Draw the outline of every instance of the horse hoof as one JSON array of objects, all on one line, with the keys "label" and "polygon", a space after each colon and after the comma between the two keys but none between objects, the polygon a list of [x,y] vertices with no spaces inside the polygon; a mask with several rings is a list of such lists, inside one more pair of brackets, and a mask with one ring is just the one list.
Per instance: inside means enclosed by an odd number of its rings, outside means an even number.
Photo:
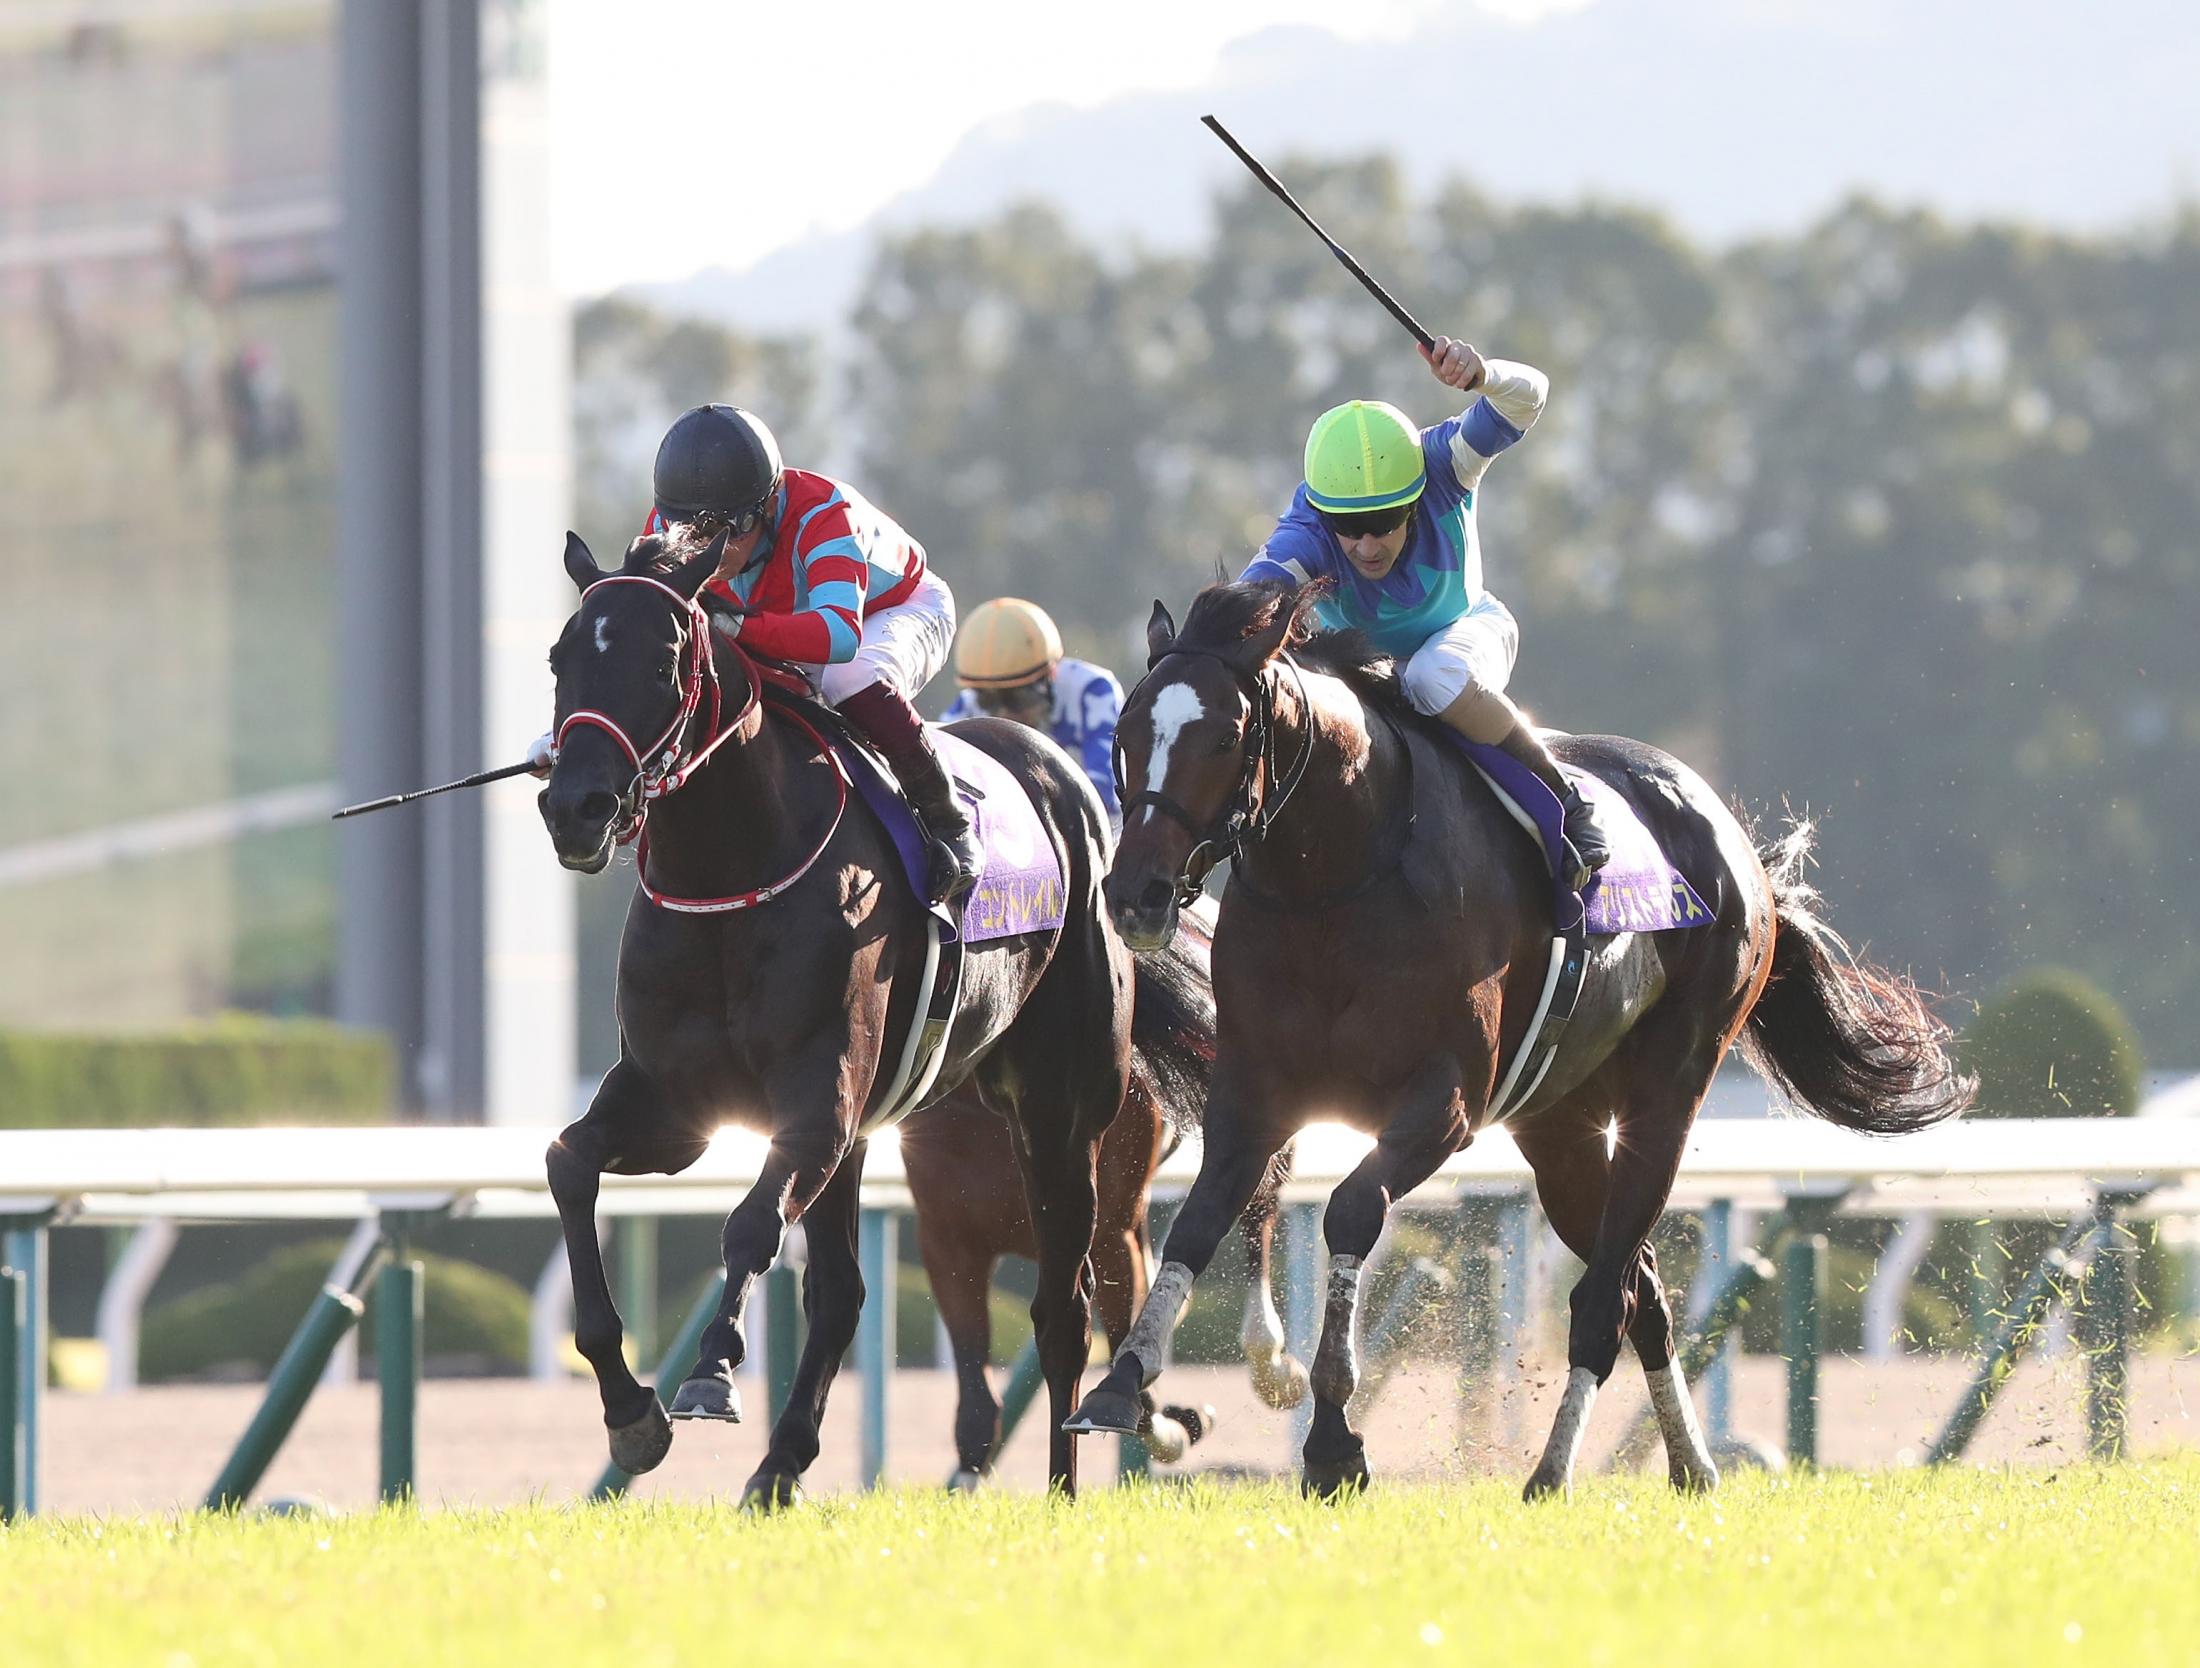
[{"label": "horse hoof", "polygon": [[753,1512],[768,1513],[792,1507],[801,1502],[802,1494],[798,1477],[780,1470],[760,1470],[745,1486],[741,1499],[742,1509]]},{"label": "horse hoof", "polygon": [[1309,1390],[1309,1375],[1304,1365],[1286,1351],[1279,1350],[1271,1357],[1250,1361],[1250,1376],[1256,1393],[1267,1407],[1278,1410],[1293,1409],[1303,1402]]},{"label": "horse hoof", "polygon": [[1182,1460],[1192,1444],[1193,1438],[1186,1426],[1173,1416],[1173,1410],[1157,1410],[1150,1417],[1140,1435],[1151,1458],[1158,1464],[1173,1465]]},{"label": "horse hoof", "polygon": [[1162,1410],[1185,1428],[1190,1442],[1195,1446],[1215,1431],[1219,1423],[1218,1411],[1213,1404],[1202,1403],[1196,1408],[1172,1404]]},{"label": "horse hoof", "polygon": [[984,1473],[969,1467],[958,1467],[947,1480],[946,1489],[952,1494],[974,1494],[980,1491],[984,1483]]},{"label": "horse hoof", "polygon": [[651,1392],[647,1408],[639,1418],[623,1426],[610,1427],[607,1432],[610,1457],[613,1464],[629,1476],[639,1476],[652,1470],[663,1461],[672,1446],[673,1431],[664,1406],[655,1394]]},{"label": "horse hoof", "polygon": [[680,1386],[670,1407],[670,1418],[675,1419],[712,1419],[735,1423],[741,1422],[739,1393],[729,1379],[712,1376],[688,1379]]},{"label": "horse hoof", "polygon": [[1302,1475],[1302,1493],[1307,1497],[1333,1502],[1365,1490],[1370,1483],[1370,1473],[1366,1463],[1364,1448],[1356,1443],[1351,1453],[1336,1459],[1324,1460],[1306,1459]]},{"label": "horse hoof", "polygon": [[1091,1434],[1105,1432],[1136,1434],[1139,1428],[1141,1408],[1137,1396],[1110,1389],[1104,1384],[1090,1393],[1064,1423],[1062,1429],[1072,1434]]},{"label": "horse hoof", "polygon": [[1571,1478],[1567,1473],[1549,1465],[1539,1465],[1524,1487],[1523,1500],[1530,1503],[1553,1498],[1564,1499],[1571,1495]]},{"label": "horse hoof", "polygon": [[1676,1491],[1685,1495],[1701,1495],[1715,1492],[1720,1480],[1718,1468],[1707,1458],[1690,1458],[1669,1462],[1669,1481]]}]

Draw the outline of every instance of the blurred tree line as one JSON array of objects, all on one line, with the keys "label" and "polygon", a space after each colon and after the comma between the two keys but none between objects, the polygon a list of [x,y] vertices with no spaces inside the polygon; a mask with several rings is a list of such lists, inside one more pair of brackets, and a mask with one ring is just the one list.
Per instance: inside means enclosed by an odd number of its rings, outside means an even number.
[{"label": "blurred tree line", "polygon": [[[1462,182],[1417,200],[1388,160],[1298,161],[1284,170],[1311,209],[1431,326],[1550,372],[1553,396],[1540,426],[1490,472],[1482,520],[1488,581],[1522,619],[1517,693],[1545,723],[1634,734],[1671,748],[1748,805],[1824,815],[1821,878],[1843,931],[1945,991],[1975,996],[2024,964],[2051,959],[2088,973],[2130,1006],[2157,1060],[2200,1064],[2200,954],[2189,925],[2197,868],[2185,831],[2200,820],[2200,367],[2200,211],[2118,238],[2075,238],[2014,226],[1961,226],[1856,200],[1798,235],[1712,251],[1639,210],[1499,205]],[[1022,206],[978,227],[910,232],[883,245],[858,300],[844,387],[828,388],[817,343],[747,337],[612,299],[586,308],[577,327],[584,530],[620,549],[646,503],[648,457],[665,419],[695,399],[737,398],[769,414],[794,460],[825,458],[918,534],[967,606],[1007,590],[1043,601],[1079,651],[1136,674],[1145,612],[1243,564],[1293,490],[1307,422],[1337,400],[1378,395],[1431,422],[1450,409],[1402,332],[1269,197],[1251,186],[1220,199],[1212,242],[1190,256],[1092,246],[1046,206]]]}]

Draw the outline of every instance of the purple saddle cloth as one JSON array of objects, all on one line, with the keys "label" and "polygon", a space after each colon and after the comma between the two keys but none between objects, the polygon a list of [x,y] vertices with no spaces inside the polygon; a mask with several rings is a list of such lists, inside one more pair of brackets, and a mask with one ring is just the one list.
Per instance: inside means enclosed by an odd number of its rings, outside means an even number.
[{"label": "purple saddle cloth", "polygon": [[[1065,917],[1066,891],[1057,853],[1032,801],[1017,780],[994,758],[935,725],[927,728],[956,785],[986,853],[980,880],[961,901],[959,922],[946,906],[934,909],[949,938],[971,943],[1058,928]],[[914,896],[926,897],[927,843],[908,804],[866,752],[836,742],[836,748],[858,792],[889,833],[899,855]]]},{"label": "purple saddle cloth", "polygon": [[1608,864],[1594,873],[1578,900],[1558,877],[1563,870],[1563,814],[1558,798],[1533,771],[1496,747],[1478,745],[1447,731],[1447,736],[1501,793],[1533,820],[1555,882],[1557,919],[1563,930],[1578,908],[1586,913],[1586,930],[1593,934],[1643,933],[1707,926],[1714,914],[1661,850],[1655,837],[1618,791],[1597,777],[1568,765],[1566,770],[1595,809],[1613,852]]}]

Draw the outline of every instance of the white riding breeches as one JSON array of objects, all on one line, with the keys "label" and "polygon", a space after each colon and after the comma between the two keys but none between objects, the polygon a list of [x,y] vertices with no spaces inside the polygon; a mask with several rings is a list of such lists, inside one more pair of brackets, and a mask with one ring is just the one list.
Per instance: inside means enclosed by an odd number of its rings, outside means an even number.
[{"label": "white riding breeches", "polygon": [[1422,713],[1435,716],[1448,709],[1470,686],[1493,693],[1503,693],[1514,667],[1519,648],[1519,629],[1513,615],[1501,601],[1486,593],[1467,612],[1424,641],[1404,664],[1400,677],[1411,703]]},{"label": "white riding breeches", "polygon": [[928,570],[905,600],[862,618],[860,644],[850,661],[803,668],[825,701],[834,706],[873,683],[883,683],[912,702],[925,685],[948,663],[957,622],[954,598],[946,582]]}]

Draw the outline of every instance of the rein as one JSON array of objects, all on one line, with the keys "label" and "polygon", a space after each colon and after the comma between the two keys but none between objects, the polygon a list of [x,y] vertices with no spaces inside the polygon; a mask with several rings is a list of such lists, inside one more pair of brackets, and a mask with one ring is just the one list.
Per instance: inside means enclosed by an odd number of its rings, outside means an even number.
[{"label": "rein", "polygon": [[1387,726],[1398,742],[1404,772],[1403,791],[1404,815],[1393,820],[1395,831],[1386,853],[1373,862],[1357,882],[1308,898],[1288,898],[1259,884],[1243,863],[1233,870],[1232,887],[1241,887],[1250,903],[1272,913],[1321,913],[1360,899],[1401,865],[1415,834],[1413,749],[1389,717],[1371,706],[1366,708],[1368,717]]},{"label": "rein", "polygon": [[[689,661],[678,710],[663,732],[645,749],[637,746],[624,727],[608,715],[592,709],[577,709],[560,724],[553,744],[561,750],[574,728],[596,728],[611,736],[634,767],[635,775],[620,796],[621,817],[611,836],[619,846],[638,841],[637,883],[650,902],[669,911],[693,914],[729,913],[770,902],[798,882],[826,852],[842,825],[850,796],[850,782],[840,757],[818,730],[796,712],[778,714],[801,731],[833,767],[837,790],[837,804],[823,837],[795,869],[774,883],[724,898],[682,898],[656,890],[647,879],[647,818],[649,804],[681,789],[742,726],[761,703],[762,676],[754,661],[733,641],[726,644],[743,669],[748,697],[730,719],[724,718],[709,615],[701,604],[651,576],[620,574],[598,579],[581,594],[583,603],[600,587],[621,583],[647,585],[665,594],[687,615],[689,632],[683,655]],[[708,689],[711,716],[701,746],[692,746],[690,731]]]},{"label": "rein", "polygon": [[[1256,792],[1256,778],[1277,779],[1273,689],[1262,673],[1247,674],[1221,651],[1199,647],[1171,648],[1150,662],[1148,676],[1173,655],[1203,656],[1222,663],[1240,683],[1251,709],[1245,757],[1232,804],[1219,820],[1204,831],[1176,799],[1153,789],[1127,795],[1119,740],[1113,751],[1113,768],[1124,821],[1140,807],[1151,806],[1183,827],[1195,842],[1177,879],[1177,904],[1185,908],[1201,895],[1206,878],[1224,859],[1235,860],[1250,846],[1260,843],[1288,804],[1304,776],[1315,748],[1311,726],[1290,772],[1272,797]],[[1277,656],[1291,671],[1303,710],[1311,712],[1302,670],[1287,650]]]}]

